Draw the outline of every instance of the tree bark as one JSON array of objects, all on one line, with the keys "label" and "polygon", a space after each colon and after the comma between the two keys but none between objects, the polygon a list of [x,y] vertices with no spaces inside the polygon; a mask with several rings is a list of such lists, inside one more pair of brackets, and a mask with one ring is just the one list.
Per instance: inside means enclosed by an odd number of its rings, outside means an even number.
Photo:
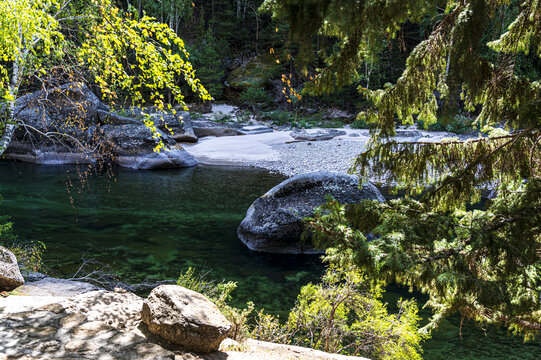
[{"label": "tree bark", "polygon": [[[13,121],[9,119],[7,119],[4,125],[4,129],[3,133],[0,137],[0,155],[2,155],[9,145],[16,129],[16,125]],[[9,113],[12,120],[13,118],[11,117],[13,114],[13,110],[10,110]],[[14,108],[14,104],[9,106],[13,108]]]},{"label": "tree bark", "polygon": [[[25,48],[21,53],[20,49],[13,63],[11,82],[9,86],[9,94],[11,98],[7,103],[7,109],[5,109],[4,114],[0,113],[0,121],[2,121],[4,125],[3,133],[0,136],[0,156],[4,153],[11,141],[17,126],[15,116],[15,108],[17,95],[18,91],[19,83],[24,66],[23,59],[28,55],[28,49]],[[19,35],[22,40],[22,34],[19,26]]]}]

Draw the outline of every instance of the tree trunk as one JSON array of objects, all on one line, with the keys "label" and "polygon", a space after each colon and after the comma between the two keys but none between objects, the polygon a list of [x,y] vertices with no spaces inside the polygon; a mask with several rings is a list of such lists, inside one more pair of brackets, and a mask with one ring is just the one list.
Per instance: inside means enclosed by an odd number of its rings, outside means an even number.
[{"label": "tree trunk", "polygon": [[[17,129],[17,125],[13,121],[13,110],[10,110],[9,113],[8,119],[6,119],[6,121],[4,125],[4,132],[0,137],[0,155],[2,155],[7,148],[11,142],[12,137],[13,139],[13,134],[15,133],[15,129]],[[12,107],[10,104],[10,107],[15,108],[14,103]]]},{"label": "tree trunk", "polygon": [[[7,103],[7,109],[5,109],[4,114],[0,113],[0,119],[4,124],[3,134],[0,137],[0,155],[2,155],[9,145],[12,139],[14,133],[16,129],[15,114],[16,95],[18,91],[19,73],[20,69],[19,64],[19,57],[14,61],[13,68],[13,74],[9,88],[9,94],[13,100],[9,100]],[[2,119],[3,115],[5,117]]]},{"label": "tree trunk", "polygon": [[9,109],[6,113],[7,117],[4,121],[4,129],[3,133],[0,137],[0,155],[2,155],[9,145],[11,141],[17,126],[14,120],[14,115],[15,101],[10,101],[8,105]]},{"label": "tree trunk", "polygon": [[174,22],[175,8],[175,4],[173,0],[171,0],[171,3],[169,17],[169,28],[172,30],[174,30]]},{"label": "tree trunk", "polygon": [[[4,114],[0,113],[0,121],[2,121],[4,125],[3,132],[0,137],[0,155],[2,155],[9,145],[16,129],[15,112],[15,100],[17,96],[19,84],[20,74],[22,70],[22,66],[20,63],[29,51],[25,50],[23,53],[19,52],[13,63],[11,82],[9,86],[9,94],[11,98],[7,103],[7,109],[3,110]],[[20,30],[18,35],[22,37],[21,30]]]}]

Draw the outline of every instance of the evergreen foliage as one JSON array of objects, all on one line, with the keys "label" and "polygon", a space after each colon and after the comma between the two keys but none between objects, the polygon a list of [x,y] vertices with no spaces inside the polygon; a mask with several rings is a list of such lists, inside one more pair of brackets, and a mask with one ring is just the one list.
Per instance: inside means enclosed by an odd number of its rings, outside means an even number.
[{"label": "evergreen foliage", "polygon": [[260,88],[261,87],[252,86],[240,94],[240,99],[246,103],[251,107],[253,111],[257,111],[261,107],[265,107],[272,103],[272,97],[266,93],[264,89]]},{"label": "evergreen foliage", "polygon": [[196,74],[202,83],[212,96],[214,98],[221,98],[223,91],[223,87],[222,80],[224,73],[222,66],[221,56],[218,51],[218,43],[210,28],[203,34],[203,40],[195,47],[190,51],[190,59],[196,70]]},{"label": "evergreen foliage", "polygon": [[[325,65],[310,88],[317,93],[329,91],[355,80],[361,63],[378,53],[387,39],[397,38],[405,23],[419,23],[428,17],[433,25],[408,57],[405,70],[396,82],[378,90],[359,89],[374,105],[358,117],[372,126],[373,138],[366,151],[357,158],[353,169],[363,180],[377,179],[395,189],[406,189],[406,198],[382,204],[370,203],[347,207],[330,201],[309,223],[319,246],[330,247],[333,261],[351,261],[373,276],[410,285],[428,293],[435,314],[428,328],[432,328],[443,317],[453,312],[484,322],[503,323],[531,338],[541,331],[541,206],[541,88],[538,71],[524,71],[519,64],[527,57],[539,65],[541,54],[541,1],[474,0],[454,1],[358,1],[266,0],[263,6],[277,16],[289,18],[293,37],[303,43],[320,33],[340,39],[340,48],[327,57]],[[395,132],[396,120],[409,125],[420,119],[428,127],[440,118],[463,110],[469,112],[475,119],[472,125],[483,129],[489,135],[468,141],[451,140],[434,143],[397,143],[389,139]],[[471,206],[479,201],[484,189],[496,195],[482,210],[473,210]],[[378,236],[374,241],[362,235],[369,232]]]}]

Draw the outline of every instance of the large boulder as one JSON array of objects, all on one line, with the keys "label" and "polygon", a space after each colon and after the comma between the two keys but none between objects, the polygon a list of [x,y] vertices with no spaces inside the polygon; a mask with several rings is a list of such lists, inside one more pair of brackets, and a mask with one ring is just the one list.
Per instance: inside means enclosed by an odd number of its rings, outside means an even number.
[{"label": "large boulder", "polygon": [[156,126],[163,132],[168,134],[173,139],[178,142],[197,142],[198,138],[194,133],[189,112],[182,111],[178,111],[175,113],[170,113],[151,107],[153,108],[141,109],[139,108],[123,109],[123,116],[116,115],[120,120],[125,118],[134,119],[140,123],[146,118],[148,118],[153,121]]},{"label": "large boulder", "polygon": [[326,202],[326,196],[330,195],[341,203],[356,203],[366,199],[385,201],[378,189],[370,183],[363,184],[359,187],[358,180],[355,176],[332,172],[317,172],[298,175],[287,180],[276,186],[262,196],[255,200],[248,210],[246,216],[238,228],[238,236],[247,247],[256,251],[275,253],[317,253],[308,238],[306,242],[301,241],[301,235],[304,229],[302,221],[305,217],[313,215],[314,209]]},{"label": "large boulder", "polygon": [[238,124],[233,122],[229,123],[222,123],[215,121],[204,119],[200,119],[198,120],[194,120],[192,123],[194,134],[199,138],[210,136],[216,137],[231,136],[235,136],[239,135],[238,129],[242,126]]},{"label": "large boulder", "polygon": [[158,131],[166,147],[158,152],[154,151],[157,144],[152,132],[149,128],[142,124],[129,124],[125,125],[105,125],[100,128],[106,141],[111,147],[111,151],[114,155],[115,162],[122,167],[134,169],[154,169],[188,167],[193,166],[198,163],[194,157],[183,149],[177,146],[175,141],[159,130]]},{"label": "large boulder", "polygon": [[[134,108],[115,113],[102,103],[83,83],[71,83],[45,91],[34,92],[21,97],[17,101],[15,112],[20,124],[10,144],[4,153],[2,158],[42,164],[79,164],[92,163],[100,159],[114,159],[118,165],[133,169],[145,169],[176,168],[193,166],[198,163],[193,156],[177,145],[176,141],[198,141],[189,122],[189,114],[169,114],[154,108],[142,110]],[[164,132],[159,130],[159,139],[155,137],[152,131],[143,124],[143,119],[150,118],[159,129],[168,130]],[[160,141],[167,146],[159,152],[153,152]],[[170,129],[174,132],[173,138],[167,134]],[[184,121],[181,116],[188,118]]]},{"label": "large boulder", "polygon": [[163,285],[154,289],[144,302],[141,316],[142,320],[148,327],[149,331],[158,336],[189,351],[204,353],[212,352],[218,350],[220,344],[227,336],[231,325],[215,305],[203,295],[177,285]]},{"label": "large boulder", "polygon": [[[58,132],[78,136],[85,133],[89,127],[97,125],[98,121],[98,112],[103,111],[108,112],[109,108],[101,102],[97,96],[83,83],[69,83],[61,86],[46,90],[34,92],[20,97],[16,102],[15,113],[18,120],[42,132]],[[20,128],[18,132],[23,134],[26,129]]]},{"label": "large boulder", "polygon": [[0,291],[10,291],[24,284],[24,279],[21,274],[18,265],[17,260],[14,254],[10,251],[4,247],[0,246]]},{"label": "large boulder", "polygon": [[99,113],[109,111],[108,107],[100,102],[99,98],[85,85],[81,83],[69,83],[51,89],[30,93],[17,99],[15,109],[15,116],[22,125],[18,127],[10,144],[2,156],[7,159],[46,164],[89,163],[93,162],[92,157],[82,151],[84,144],[92,143],[94,136],[94,131],[99,124]]}]

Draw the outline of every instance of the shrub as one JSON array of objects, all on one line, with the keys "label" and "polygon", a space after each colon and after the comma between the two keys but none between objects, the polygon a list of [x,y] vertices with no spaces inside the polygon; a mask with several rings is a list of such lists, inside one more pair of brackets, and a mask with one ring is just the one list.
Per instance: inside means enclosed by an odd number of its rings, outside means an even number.
[{"label": "shrub", "polygon": [[293,113],[285,111],[277,110],[268,112],[262,114],[264,118],[264,119],[272,121],[273,124],[276,125],[282,126],[291,124],[294,120],[295,118]]},{"label": "shrub", "polygon": [[26,242],[19,241],[13,232],[12,226],[12,222],[9,222],[9,217],[5,216],[0,216],[0,245],[5,247],[15,255],[19,264],[28,271],[36,272],[40,270],[43,265],[42,256],[45,249],[46,248],[44,243],[40,241],[24,241]]},{"label": "shrub", "polygon": [[318,285],[310,284],[303,287],[286,323],[281,325],[278,319],[259,311],[252,335],[258,339],[308,347],[325,351],[353,355],[361,355],[376,359],[420,359],[420,342],[427,337],[418,332],[419,318],[414,300],[399,300],[398,305],[400,310],[398,314],[389,314],[385,304],[380,301],[382,294],[381,283],[373,283],[368,279],[355,267],[341,268],[331,264]]},{"label": "shrub", "polygon": [[245,102],[255,111],[259,108],[265,107],[272,103],[272,99],[263,89],[258,87],[252,86],[240,94],[240,99]]},{"label": "shrub", "polygon": [[423,120],[418,120],[417,124],[418,128],[423,129],[434,131],[446,131],[451,132],[457,134],[462,134],[467,132],[479,130],[478,127],[473,125],[474,119],[468,117],[464,115],[459,114],[451,118],[440,118],[436,123],[426,126]]},{"label": "shrub", "polygon": [[213,121],[215,121],[221,123],[231,122],[232,121],[232,117],[230,114],[226,113],[219,112],[214,114],[213,115]]}]

